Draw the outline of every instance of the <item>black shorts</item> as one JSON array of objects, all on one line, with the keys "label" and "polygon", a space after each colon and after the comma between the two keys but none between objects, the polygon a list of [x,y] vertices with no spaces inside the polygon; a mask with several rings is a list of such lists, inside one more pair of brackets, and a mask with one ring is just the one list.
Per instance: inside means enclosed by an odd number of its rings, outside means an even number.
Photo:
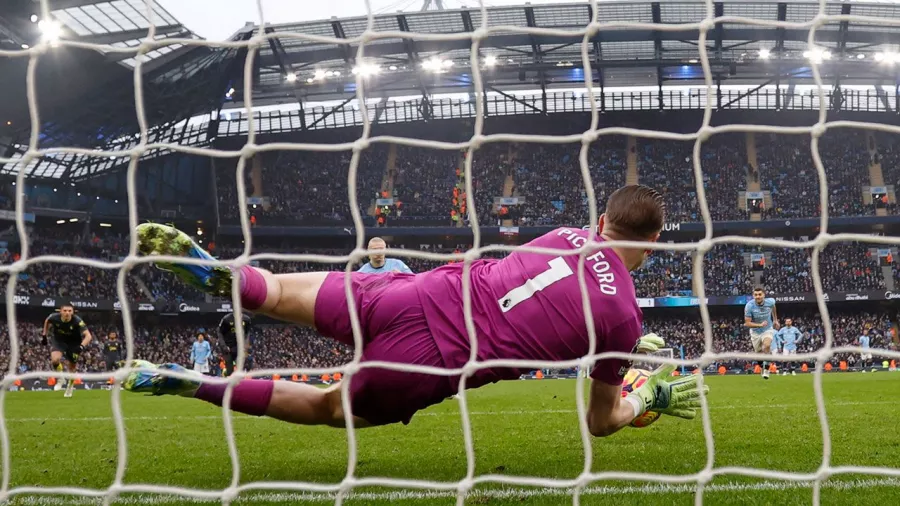
[{"label": "black shorts", "polygon": [[61,352],[65,359],[73,363],[77,361],[81,351],[80,341],[78,342],[70,342],[62,341],[54,337],[50,339],[51,351]]}]

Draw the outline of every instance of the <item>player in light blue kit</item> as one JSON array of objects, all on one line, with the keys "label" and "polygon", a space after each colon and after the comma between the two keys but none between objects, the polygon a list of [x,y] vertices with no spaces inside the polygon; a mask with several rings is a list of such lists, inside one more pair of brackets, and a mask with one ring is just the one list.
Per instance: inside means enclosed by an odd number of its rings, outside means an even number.
[{"label": "player in light blue kit", "polygon": [[[744,309],[745,322],[743,326],[749,328],[751,343],[756,353],[772,354],[772,342],[776,332],[779,328],[775,299],[765,297],[765,292],[763,288],[758,287],[753,290],[753,300],[747,302]],[[769,379],[768,365],[767,361],[758,361],[762,369],[762,379]]]},{"label": "player in light blue kit", "polygon": [[[866,369],[870,369],[872,357],[870,346],[870,338],[868,329],[864,329],[862,335],[858,337],[859,345],[864,350],[861,354],[861,366],[862,372],[866,372]],[[873,366],[871,371],[875,372],[876,370]]]},{"label": "player in light blue kit", "polygon": [[[792,325],[792,319],[786,317],[785,324],[775,335],[775,346],[773,350],[773,354],[777,354],[777,346],[781,346],[783,350],[782,353],[787,356],[797,354],[797,344],[802,338],[802,334],[798,328]],[[782,375],[787,375],[789,370],[791,375],[796,375],[795,366],[795,362],[786,362]]]},{"label": "player in light blue kit", "polygon": [[[396,272],[398,273],[413,274],[410,268],[402,261],[398,259],[386,258],[383,253],[374,253],[369,255],[369,262],[363,265],[357,272],[364,273],[375,273],[375,274]],[[382,238],[374,237],[368,243],[368,250],[382,250],[386,248],[386,243]]]},{"label": "player in light blue kit", "polygon": [[197,340],[192,345],[190,359],[193,366],[193,370],[205,374],[209,374],[209,359],[211,355],[211,350],[209,342],[205,340],[203,334],[198,334]]}]

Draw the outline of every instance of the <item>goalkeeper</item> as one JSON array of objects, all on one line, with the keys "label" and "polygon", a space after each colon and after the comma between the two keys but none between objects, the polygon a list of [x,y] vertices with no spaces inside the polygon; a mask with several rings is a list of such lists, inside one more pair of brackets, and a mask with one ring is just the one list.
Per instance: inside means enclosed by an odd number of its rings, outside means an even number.
[{"label": "goalkeeper", "polygon": [[[362,362],[379,361],[443,368],[462,368],[469,359],[471,346],[463,312],[463,263],[455,263],[415,275],[314,272],[276,275],[248,265],[235,272],[226,267],[157,262],[157,266],[174,272],[182,281],[216,296],[230,295],[232,278],[237,274],[242,307],[266,316],[313,327],[323,335],[354,345],[344,281],[348,281],[360,324],[363,343]],[[581,358],[590,350],[582,287],[578,280],[579,256],[568,254],[586,244],[589,231],[562,227],[530,242],[528,246],[559,250],[555,255],[516,251],[501,260],[483,259],[470,263],[470,297],[479,361],[502,359],[557,361]],[[642,266],[650,250],[618,246],[586,252],[583,267],[585,297],[589,299],[597,352],[652,353],[663,344],[655,335],[642,336],[642,316],[629,272]],[[590,432],[598,437],[613,434],[647,410],[692,419],[701,402],[696,376],[669,378],[673,365],[659,368],[645,385],[623,399],[621,383],[632,362],[625,357],[604,357],[594,365],[587,421]],[[349,400],[356,427],[409,422],[417,411],[440,402],[455,393],[461,378],[365,367],[349,377]],[[235,411],[307,425],[345,426],[341,387],[334,385],[326,389],[291,382],[245,379],[235,386],[230,405]],[[655,190],[634,184],[612,193],[598,224],[599,240],[657,241],[664,222],[664,200]],[[130,391],[195,397],[221,406],[226,385],[200,383],[199,379],[173,378],[160,373],[157,368],[191,374],[177,364],[154,365],[140,360],[141,369],[131,372],[123,387]],[[186,234],[163,224],[142,224],[136,230],[141,254],[213,259]],[[518,378],[526,371],[511,367],[491,367],[474,370],[466,380],[467,389]]]}]

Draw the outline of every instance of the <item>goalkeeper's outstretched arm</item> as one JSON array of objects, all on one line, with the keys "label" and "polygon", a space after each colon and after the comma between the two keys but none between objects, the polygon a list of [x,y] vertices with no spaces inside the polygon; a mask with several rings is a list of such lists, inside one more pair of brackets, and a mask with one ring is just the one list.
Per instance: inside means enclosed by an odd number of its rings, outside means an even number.
[{"label": "goalkeeper's outstretched arm", "polygon": [[593,436],[602,437],[608,436],[628,425],[638,415],[632,405],[622,397],[622,385],[612,385],[593,379],[591,383],[591,389],[587,417],[587,423],[589,431]]},{"label": "goalkeeper's outstretched arm", "polygon": [[593,379],[588,414],[588,427],[591,434],[600,437],[607,436],[616,432],[628,424],[635,418],[647,411],[652,411],[689,420],[696,416],[696,411],[700,406],[700,396],[708,392],[708,387],[699,388],[697,375],[672,377],[671,373],[677,368],[672,364],[665,364],[654,371],[644,385],[625,396],[621,397],[621,385],[610,385]]}]

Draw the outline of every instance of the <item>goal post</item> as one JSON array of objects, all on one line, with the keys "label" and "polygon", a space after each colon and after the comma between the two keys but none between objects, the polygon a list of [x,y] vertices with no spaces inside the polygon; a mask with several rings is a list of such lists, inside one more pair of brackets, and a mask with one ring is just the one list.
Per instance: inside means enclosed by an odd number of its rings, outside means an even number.
[{"label": "goal post", "polygon": [[[900,245],[900,238],[828,233],[829,194],[825,170],[819,154],[819,137],[830,127],[868,128],[900,133],[899,127],[855,121],[827,121],[828,102],[818,60],[810,60],[811,75],[816,85],[819,114],[815,123],[803,126],[728,124],[713,126],[712,117],[716,94],[708,47],[718,27],[728,23],[809,32],[808,51],[818,51],[816,33],[827,24],[846,23],[889,25],[900,31],[900,20],[834,13],[823,0],[808,21],[784,21],[717,14],[716,2],[705,0],[702,16],[684,23],[656,23],[637,21],[607,21],[600,16],[602,2],[589,1],[590,20],[576,28],[496,24],[482,1],[469,19],[470,30],[447,33],[420,33],[408,30],[378,30],[368,1],[366,23],[360,35],[348,37],[266,31],[267,15],[263,2],[258,2],[260,23],[246,39],[237,41],[210,41],[177,37],[155,39],[156,19],[138,46],[130,47],[66,39],[44,41],[27,49],[0,49],[0,57],[28,60],[27,97],[33,127],[23,158],[0,158],[0,164],[15,164],[17,171],[15,218],[22,249],[20,260],[0,267],[0,273],[10,274],[5,296],[10,338],[10,361],[0,389],[0,438],[2,445],[0,501],[36,493],[114,499],[120,493],[166,493],[189,499],[219,499],[227,504],[243,491],[282,490],[335,494],[338,505],[362,485],[357,473],[357,440],[352,415],[347,418],[348,460],[346,477],[339,483],[322,485],[298,480],[289,482],[240,482],[240,456],[236,446],[229,405],[235,383],[248,375],[322,374],[325,370],[307,367],[237,373],[227,380],[204,378],[205,382],[228,383],[222,410],[233,474],[230,486],[214,491],[150,484],[125,484],[127,445],[121,399],[121,380],[130,372],[134,351],[133,311],[127,303],[121,305],[128,366],[118,371],[111,396],[118,448],[115,479],[107,489],[30,487],[14,486],[11,481],[10,438],[3,408],[8,389],[17,380],[52,377],[74,379],[72,374],[45,371],[17,373],[21,353],[14,302],[18,273],[37,262],[55,262],[118,270],[117,291],[119,299],[126,300],[125,281],[128,270],[152,259],[138,256],[133,232],[129,252],[120,262],[104,262],[72,257],[31,255],[24,217],[26,166],[42,156],[69,154],[91,157],[96,163],[124,155],[132,159],[126,173],[130,224],[138,224],[137,183],[138,160],[152,150],[169,150],[184,154],[239,159],[235,175],[244,253],[232,260],[192,261],[197,264],[240,267],[261,256],[251,254],[252,234],[247,208],[246,159],[273,147],[261,142],[253,107],[254,63],[271,39],[283,38],[312,44],[332,44],[345,50],[345,58],[366,66],[368,49],[386,39],[427,40],[431,43],[468,41],[475,118],[470,138],[460,143],[403,137],[372,135],[372,117],[366,97],[371,84],[364,68],[353,75],[362,127],[359,139],[349,144],[281,142],[277,149],[303,151],[353,151],[346,175],[356,245],[347,262],[347,272],[367,255],[365,232],[356,191],[357,172],[362,151],[376,142],[466,152],[464,177],[473,248],[464,254],[442,254],[402,249],[378,250],[386,255],[440,261],[464,261],[466,269],[462,284],[467,331],[472,348],[469,362],[461,371],[440,371],[404,364],[376,364],[381,368],[461,377],[458,394],[467,464],[463,479],[439,482],[382,477],[365,477],[364,486],[452,491],[460,505],[476,485],[539,486],[570,490],[576,505],[585,487],[593,483],[623,479],[658,484],[694,484],[696,504],[703,504],[705,485],[719,475],[814,482],[812,502],[819,505],[821,482],[836,474],[857,472],[886,477],[898,476],[898,469],[885,467],[836,467],[831,464],[831,440],[822,387],[823,362],[838,352],[863,352],[858,346],[835,347],[819,266],[819,252],[835,240]],[[533,361],[501,360],[486,364],[477,360],[478,338],[472,319],[469,267],[485,250],[475,199],[472,162],[476,149],[493,142],[580,143],[579,169],[585,189],[591,225],[598,223],[599,211],[587,155],[592,142],[605,135],[627,135],[641,138],[693,141],[692,171],[706,236],[696,243],[640,243],[641,248],[700,252],[693,259],[694,284],[704,331],[704,355],[688,362],[671,347],[652,357],[601,351],[592,323],[587,321],[590,353],[580,360],[544,363],[547,368],[576,367],[589,370],[598,359],[626,357],[654,369],[662,363],[702,367],[717,359],[815,361],[814,392],[824,443],[820,466],[814,474],[745,467],[716,468],[715,435],[706,398],[701,400],[700,419],[708,458],[701,471],[686,475],[667,475],[594,471],[594,449],[586,421],[587,378],[580,374],[575,383],[579,430],[583,444],[584,469],[575,479],[553,479],[530,476],[478,475],[465,383],[478,368],[497,367],[535,369]],[[143,60],[138,56],[134,70],[135,110],[140,128],[133,147],[118,151],[94,150],[69,146],[42,146],[35,68],[40,57],[58,47],[96,49],[105,53],[138,55],[175,45],[247,49],[242,92],[247,120],[246,142],[240,150],[223,150],[151,141],[144,107]],[[718,244],[764,245],[783,248],[813,248],[811,275],[826,335],[820,352],[787,356],[715,351],[704,285],[705,253]],[[805,242],[732,236],[715,237],[704,185],[701,146],[711,135],[728,132],[759,132],[808,135],[820,189],[821,229],[818,236]],[[658,32],[698,34],[698,58],[703,77],[702,123],[697,131],[685,134],[617,126],[601,126],[601,94],[595,89],[594,42],[598,35],[625,28]],[[490,37],[507,33],[572,39],[580,48],[584,91],[590,106],[590,126],[582,133],[561,136],[505,132],[485,133],[485,115],[482,45]],[[351,296],[349,276],[346,284],[355,344],[354,359],[343,368],[344,413],[352,413],[348,392],[355,373],[373,365],[360,361],[363,344],[358,313]],[[582,261],[593,251],[622,244],[618,241],[598,242],[592,226],[590,239],[578,251]],[[281,254],[280,261],[333,263],[337,260],[315,255]],[[586,285],[591,279],[578,273],[583,307],[590,308]],[[245,362],[244,330],[237,325],[239,348],[238,368]],[[50,18],[51,8],[48,0],[40,0],[40,18]],[[78,374],[85,380],[106,380],[108,373]],[[236,284],[232,293],[232,306],[239,311],[241,307]],[[490,246],[490,252],[528,249],[521,247]],[[899,352],[879,351],[879,355],[899,359]],[[156,256],[155,261],[184,260]],[[571,254],[570,250],[557,250],[554,254]]]}]

